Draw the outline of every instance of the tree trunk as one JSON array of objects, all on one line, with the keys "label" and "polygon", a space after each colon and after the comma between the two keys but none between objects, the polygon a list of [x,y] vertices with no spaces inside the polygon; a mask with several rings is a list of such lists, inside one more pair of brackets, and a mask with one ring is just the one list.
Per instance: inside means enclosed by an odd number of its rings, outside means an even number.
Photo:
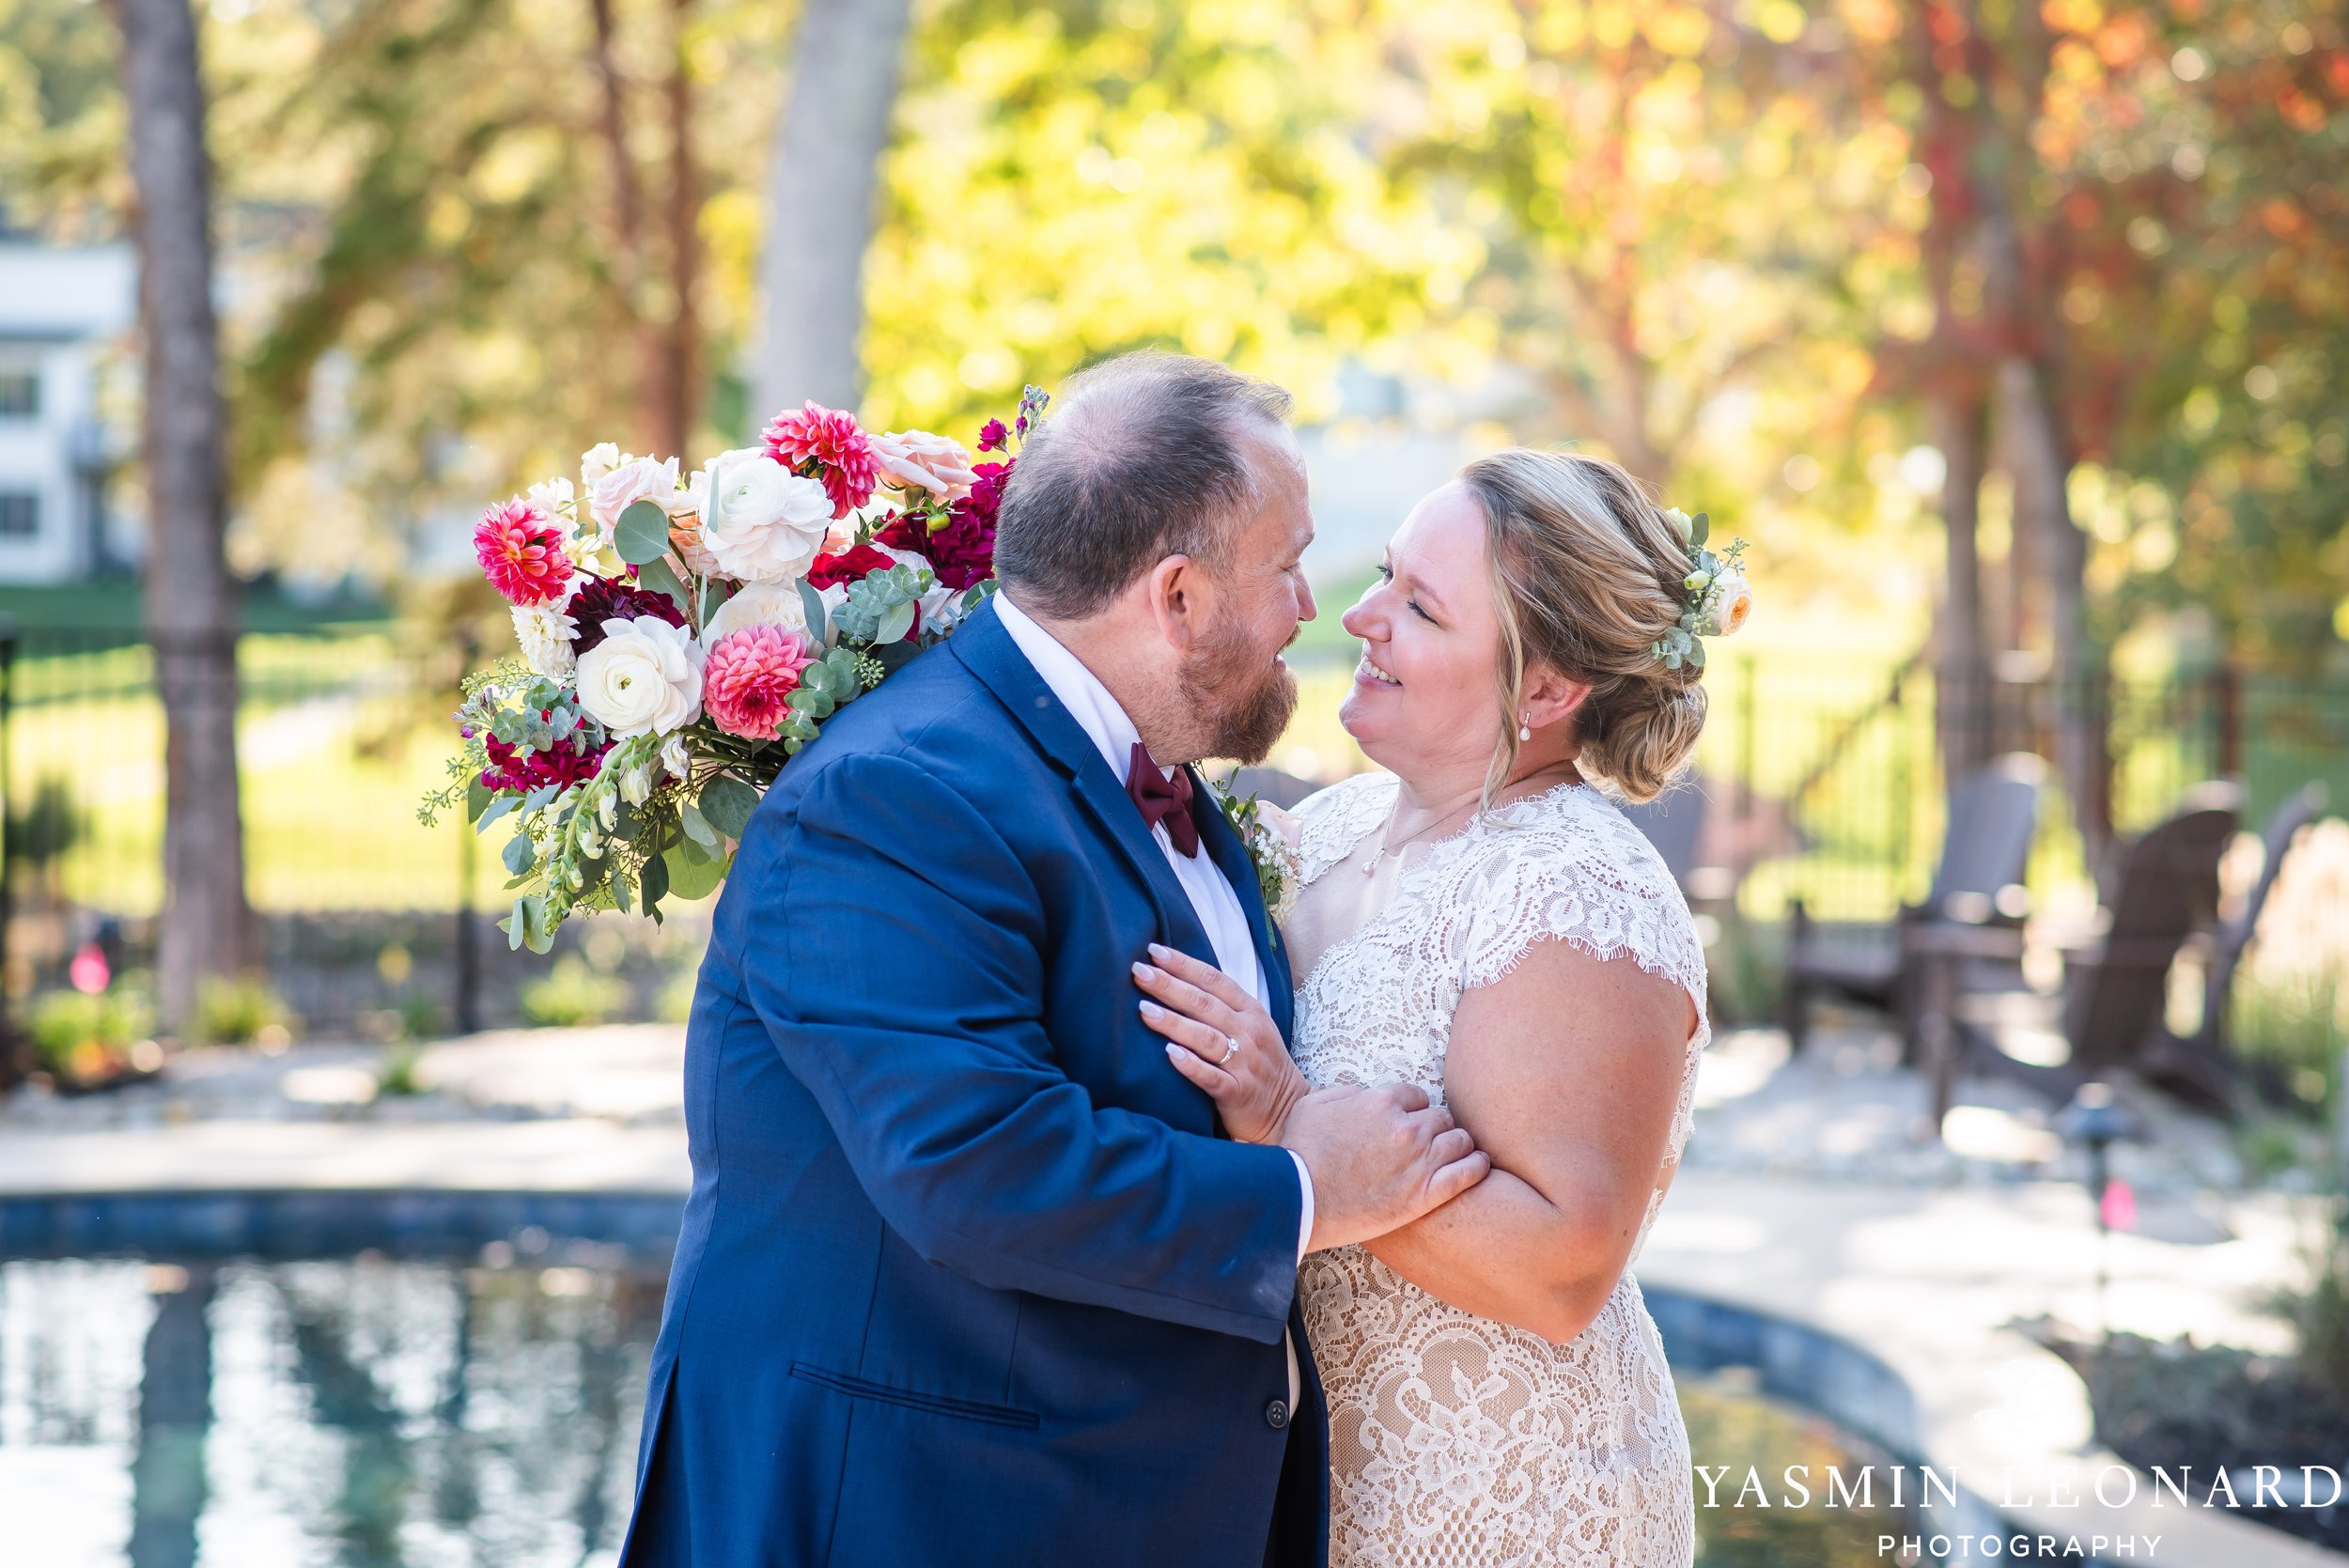
[{"label": "tree trunk", "polygon": [[1945,781],[1952,788],[1990,760],[1995,729],[1991,687],[1983,629],[1982,585],[1978,550],[1979,497],[1984,466],[1986,406],[1979,389],[1959,374],[1946,374],[1929,393],[1927,410],[1931,436],[1946,461],[1942,505],[1946,537],[1946,589],[1936,629],[1937,708]]},{"label": "tree trunk", "polygon": [[656,411],[659,455],[675,454],[690,465],[689,450],[699,411],[700,331],[695,303],[699,280],[701,250],[697,228],[701,201],[691,132],[692,94],[688,57],[688,34],[692,0],[673,0],[673,57],[664,95],[672,137],[666,208],[671,290],[669,313],[661,333],[660,390],[662,396]]},{"label": "tree trunk", "polygon": [[634,162],[628,146],[626,85],[616,63],[612,0],[590,0],[594,59],[600,89],[599,122],[612,180],[610,268],[614,291],[636,338],[640,373],[636,411],[638,438],[656,458],[679,450],[664,443],[667,359],[661,331],[644,315],[646,239],[642,194]]},{"label": "tree trunk", "polygon": [[871,229],[879,160],[887,146],[911,0],[807,0],[800,23],[790,101],[782,119],[770,163],[766,240],[761,271],[763,330],[753,379],[755,419],[807,400],[854,410],[861,394],[862,266]]},{"label": "tree trunk", "polygon": [[2086,538],[2068,509],[2068,479],[2072,463],[2062,418],[2046,384],[2044,370],[2018,355],[2000,364],[1998,384],[1999,413],[2014,468],[2015,530],[2030,530],[2047,570],[2047,601],[2054,686],[2057,764],[2072,803],[2091,870],[2100,873],[2110,840],[2101,678],[2089,640],[2085,605]]},{"label": "tree trunk", "polygon": [[151,528],[145,588],[146,613],[166,724],[164,896],[158,956],[160,1001],[166,1028],[184,1030],[193,1019],[202,980],[249,970],[258,961],[257,933],[244,893],[235,724],[238,695],[235,589],[225,560],[224,410],[218,383],[218,341],[211,290],[210,182],[195,23],[188,0],[117,0],[136,211],[144,360],[144,442]]}]

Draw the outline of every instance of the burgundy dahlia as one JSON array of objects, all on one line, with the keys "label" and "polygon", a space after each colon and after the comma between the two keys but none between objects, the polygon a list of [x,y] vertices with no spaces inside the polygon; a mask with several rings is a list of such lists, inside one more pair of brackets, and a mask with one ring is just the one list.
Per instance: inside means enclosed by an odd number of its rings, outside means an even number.
[{"label": "burgundy dahlia", "polygon": [[588,577],[564,607],[564,612],[574,619],[577,629],[572,639],[573,655],[583,655],[605,640],[604,621],[614,618],[629,619],[649,615],[681,628],[686,624],[684,614],[667,595],[620,581]]}]

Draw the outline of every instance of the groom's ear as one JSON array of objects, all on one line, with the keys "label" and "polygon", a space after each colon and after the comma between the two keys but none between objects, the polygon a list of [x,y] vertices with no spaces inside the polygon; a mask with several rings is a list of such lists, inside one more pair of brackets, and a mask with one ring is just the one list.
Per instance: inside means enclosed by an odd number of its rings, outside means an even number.
[{"label": "groom's ear", "polygon": [[1178,553],[1160,558],[1143,576],[1145,602],[1161,637],[1176,651],[1189,651],[1203,624],[1206,609],[1203,597],[1205,578],[1190,555]]}]

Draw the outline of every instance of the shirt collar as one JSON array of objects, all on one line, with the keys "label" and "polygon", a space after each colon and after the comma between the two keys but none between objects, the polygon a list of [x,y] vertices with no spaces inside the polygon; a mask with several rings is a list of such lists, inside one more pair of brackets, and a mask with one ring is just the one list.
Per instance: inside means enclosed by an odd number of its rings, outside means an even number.
[{"label": "shirt collar", "polygon": [[1099,752],[1114,778],[1125,780],[1133,746],[1141,739],[1137,729],[1107,687],[1064,644],[999,588],[993,598],[999,619],[1016,645]]}]

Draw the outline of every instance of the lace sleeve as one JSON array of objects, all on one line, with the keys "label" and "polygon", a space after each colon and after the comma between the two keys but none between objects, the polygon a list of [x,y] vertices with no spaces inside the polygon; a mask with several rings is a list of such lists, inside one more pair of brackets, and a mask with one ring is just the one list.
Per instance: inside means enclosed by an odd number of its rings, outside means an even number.
[{"label": "lace sleeve", "polygon": [[1627,955],[1644,970],[1683,986],[1703,1016],[1707,984],[1703,953],[1687,903],[1652,846],[1611,804],[1585,791],[1579,810],[1515,824],[1496,833],[1462,892],[1469,912],[1460,973],[1464,990],[1490,984],[1507,974],[1535,941],[1563,939],[1602,961]]}]

